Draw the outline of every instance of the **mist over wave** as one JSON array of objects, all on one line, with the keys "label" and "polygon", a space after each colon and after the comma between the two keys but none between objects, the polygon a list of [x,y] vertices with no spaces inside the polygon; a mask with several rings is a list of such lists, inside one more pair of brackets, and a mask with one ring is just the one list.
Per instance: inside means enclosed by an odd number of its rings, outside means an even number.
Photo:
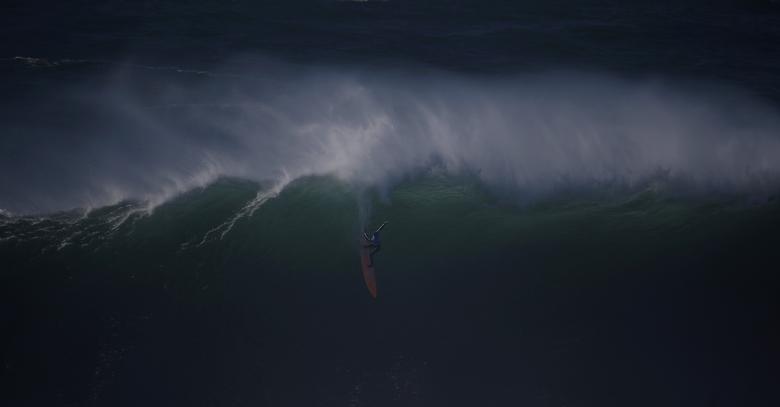
[{"label": "mist over wave", "polygon": [[6,120],[3,130],[17,134],[19,141],[0,152],[0,208],[16,213],[44,212],[77,207],[96,207],[128,199],[142,200],[154,206],[177,194],[210,183],[223,175],[272,183],[277,190],[293,179],[309,175],[332,175],[348,183],[384,187],[405,176],[435,166],[448,172],[473,171],[487,184],[533,194],[565,187],[590,188],[605,184],[635,185],[660,174],[695,188],[732,192],[774,193],[780,176],[780,116],[776,109],[735,90],[702,90],[694,84],[620,79],[572,71],[495,77],[476,77],[415,70],[376,72],[331,67],[307,68],[267,62],[229,66],[222,72],[176,72],[128,68],[49,92],[29,114],[48,114],[46,121]]}]

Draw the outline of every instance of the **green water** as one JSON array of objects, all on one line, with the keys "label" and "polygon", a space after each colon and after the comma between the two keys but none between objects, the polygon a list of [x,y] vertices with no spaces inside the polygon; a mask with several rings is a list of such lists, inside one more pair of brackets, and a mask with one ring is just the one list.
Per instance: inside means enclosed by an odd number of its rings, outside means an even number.
[{"label": "green water", "polygon": [[[191,191],[147,212],[139,202],[37,217],[4,218],[0,227],[4,308],[3,319],[12,335],[4,337],[4,380],[12,382],[9,395],[57,404],[93,399],[123,405],[155,401],[196,403],[230,394],[280,405],[320,402],[347,405],[355,398],[381,405],[425,405],[429,401],[464,402],[510,397],[544,398],[553,404],[582,399],[628,399],[642,392],[651,403],[668,400],[669,394],[686,389],[688,375],[699,375],[707,386],[688,388],[689,402],[719,397],[708,390],[711,383],[764,387],[776,353],[754,353],[755,348],[771,349],[777,334],[777,226],[780,212],[777,202],[750,203],[739,197],[678,196],[654,189],[522,199],[497,192],[473,179],[432,175],[404,181],[386,190],[366,190],[328,178],[298,179],[248,214],[243,208],[265,190],[260,184],[227,178],[203,189]],[[361,279],[357,241],[362,226],[370,227],[389,219],[376,263],[379,297],[372,301]],[[644,394],[646,382],[666,382],[662,392]],[[144,382],[148,390],[140,392],[130,384]]]}]

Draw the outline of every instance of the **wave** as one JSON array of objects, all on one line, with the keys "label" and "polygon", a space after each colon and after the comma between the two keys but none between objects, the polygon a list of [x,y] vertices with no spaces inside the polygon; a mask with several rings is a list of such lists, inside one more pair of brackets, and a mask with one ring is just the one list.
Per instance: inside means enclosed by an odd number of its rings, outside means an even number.
[{"label": "wave", "polygon": [[[743,200],[727,200],[720,197],[701,199],[681,198],[658,186],[664,181],[659,179],[635,189],[600,189],[597,194],[559,194],[524,205],[495,192],[474,175],[452,176],[435,170],[420,176],[402,181],[386,196],[331,177],[305,177],[282,184],[262,184],[235,178],[221,178],[207,187],[182,194],[151,210],[145,202],[129,201],[90,210],[72,210],[45,215],[0,217],[0,248],[46,255],[64,251],[125,252],[139,244],[152,245],[172,253],[225,251],[236,245],[257,244],[259,233],[267,245],[281,245],[277,240],[311,238],[311,230],[320,230],[336,239],[348,249],[358,231],[375,223],[379,219],[390,219],[401,228],[420,227],[416,233],[438,233],[442,230],[451,230],[452,236],[429,239],[447,241],[451,238],[456,245],[466,236],[481,236],[473,243],[480,247],[493,247],[515,235],[532,236],[546,233],[550,226],[569,228],[572,222],[593,225],[618,233],[633,229],[685,235],[695,230],[684,229],[691,223],[715,225],[739,219],[761,218],[778,213],[777,201],[773,199],[759,206],[745,205]],[[498,239],[494,234],[500,229],[508,236]]]},{"label": "wave", "polygon": [[153,75],[128,65],[94,85],[78,83],[50,92],[58,96],[39,102],[50,110],[53,103],[63,116],[56,124],[21,122],[4,124],[20,141],[4,153],[0,171],[11,176],[1,182],[0,206],[15,213],[44,212],[76,207],[98,207],[130,199],[146,202],[151,208],[185,191],[210,184],[220,177],[237,177],[280,185],[305,176],[328,175],[352,184],[384,189],[410,174],[435,167],[451,174],[471,172],[488,185],[529,195],[548,193],[563,188],[585,189],[607,185],[636,185],[662,174],[693,189],[754,194],[774,194],[780,177],[780,116],[775,108],[734,89],[703,84],[648,80],[630,80],[595,74],[562,72],[493,77],[474,77],[427,70],[368,72],[353,68],[321,67],[302,68],[268,61],[235,64],[223,70],[241,75],[187,78]]}]

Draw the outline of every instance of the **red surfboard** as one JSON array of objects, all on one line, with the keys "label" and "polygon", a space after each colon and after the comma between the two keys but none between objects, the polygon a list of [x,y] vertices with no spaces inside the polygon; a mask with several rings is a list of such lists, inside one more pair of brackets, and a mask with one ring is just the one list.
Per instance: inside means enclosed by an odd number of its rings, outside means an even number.
[{"label": "red surfboard", "polygon": [[363,247],[366,243],[361,237],[360,241],[361,259],[362,271],[365,283],[367,287],[369,292],[373,298],[377,298],[377,290],[376,279],[374,270],[374,266],[369,266],[370,260],[370,255],[371,247]]}]

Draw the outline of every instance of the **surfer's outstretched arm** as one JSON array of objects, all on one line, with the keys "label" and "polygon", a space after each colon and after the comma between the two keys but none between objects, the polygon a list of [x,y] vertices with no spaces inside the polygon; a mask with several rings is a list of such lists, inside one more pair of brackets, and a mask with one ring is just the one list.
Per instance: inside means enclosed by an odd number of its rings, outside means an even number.
[{"label": "surfer's outstretched arm", "polygon": [[386,221],[381,224],[381,226],[373,233],[376,233],[380,231],[381,231],[381,229],[389,222],[387,221]]}]

